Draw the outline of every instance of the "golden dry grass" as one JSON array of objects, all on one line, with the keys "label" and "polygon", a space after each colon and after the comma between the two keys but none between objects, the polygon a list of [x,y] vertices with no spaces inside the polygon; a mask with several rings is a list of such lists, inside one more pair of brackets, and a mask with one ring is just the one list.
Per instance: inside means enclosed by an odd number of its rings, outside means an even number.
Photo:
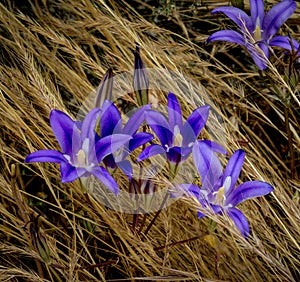
[{"label": "golden dry grass", "polygon": [[[208,48],[202,47],[208,34],[190,31],[183,10],[171,18],[180,35],[162,28],[144,19],[127,2],[109,3],[89,0],[32,2],[31,14],[24,14],[13,5],[0,3],[0,58],[1,167],[0,182],[0,281],[108,281],[121,278],[130,281],[299,281],[300,254],[299,179],[289,177],[289,159],[283,159],[279,141],[286,145],[287,136],[283,125],[284,115],[282,104],[277,102],[268,85],[262,83],[258,71],[240,65],[236,58],[235,62],[243,71],[237,72],[216,59],[223,56],[234,59],[228,50],[232,47],[224,43]],[[220,132],[206,131],[206,135],[223,144],[230,153],[240,147],[246,150],[247,155],[242,177],[243,181],[256,179],[271,183],[276,188],[270,196],[242,203],[240,207],[249,220],[252,232],[249,240],[244,240],[226,218],[210,216],[217,224],[216,229],[212,229],[212,221],[208,218],[197,220],[195,203],[185,200],[181,200],[164,209],[147,236],[136,236],[131,230],[132,216],[110,210],[92,198],[85,199],[78,181],[61,185],[58,166],[51,164],[24,164],[25,156],[33,151],[58,147],[49,124],[49,113],[54,108],[62,110],[75,117],[76,111],[98,84],[108,67],[112,67],[119,72],[132,70],[134,42],[140,42],[144,64],[150,68],[161,68],[180,73],[189,81],[194,81],[194,87],[188,95],[191,99],[185,106],[188,113],[192,110],[190,105],[197,104],[200,95],[211,104],[214,113],[210,117],[211,127],[226,128]],[[45,264],[32,244],[29,232],[22,227],[33,214],[41,214],[39,221],[51,252],[52,265]],[[298,111],[300,106],[299,97],[293,93],[291,107],[296,116],[291,118],[294,149],[298,158],[300,145]],[[215,1],[202,1],[208,5],[198,10],[198,19],[201,24],[215,20],[208,12],[215,6]],[[270,71],[272,78],[283,91],[289,91],[274,67]],[[175,245],[169,244],[198,236],[197,240]],[[300,5],[291,21],[298,20]],[[292,31],[294,37],[299,39],[299,28]],[[167,79],[171,90],[177,88]],[[108,265],[96,266],[109,260]],[[146,225],[154,215],[149,214]],[[215,117],[222,116],[222,122]],[[296,163],[299,170],[299,157]],[[165,101],[161,94],[160,101]]]}]

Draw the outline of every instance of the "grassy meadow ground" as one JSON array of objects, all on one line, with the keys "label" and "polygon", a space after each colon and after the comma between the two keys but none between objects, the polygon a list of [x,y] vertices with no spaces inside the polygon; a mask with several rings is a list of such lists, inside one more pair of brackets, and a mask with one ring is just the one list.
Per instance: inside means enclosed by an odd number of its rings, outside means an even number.
[{"label": "grassy meadow ground", "polygon": [[[0,265],[0,281],[236,281],[300,281],[300,220],[299,216],[300,162],[300,107],[299,84],[292,86],[283,79],[284,68],[280,62],[286,62],[285,54],[276,51],[271,60],[272,66],[268,71],[258,72],[250,57],[242,48],[221,42],[206,46],[205,41],[212,32],[232,25],[224,16],[211,16],[210,11],[218,5],[228,5],[228,1],[145,1],[55,0],[7,1],[0,2]],[[196,216],[196,203],[188,200],[179,200],[162,211],[147,236],[132,232],[132,215],[110,210],[93,198],[85,199],[78,180],[64,185],[60,182],[59,166],[54,164],[24,164],[25,157],[31,152],[42,149],[59,149],[49,124],[49,114],[52,109],[59,109],[75,117],[80,106],[97,87],[108,67],[112,67],[116,73],[133,70],[135,41],[140,44],[142,59],[148,68],[165,69],[182,74],[185,79],[194,83],[190,93],[184,93],[191,101],[182,100],[186,114],[190,113],[200,96],[211,105],[210,126],[204,133],[205,137],[222,143],[230,153],[242,147],[247,153],[240,181],[263,180],[276,187],[271,195],[242,203],[239,207],[249,220],[251,235],[248,240],[243,239],[228,219],[214,215],[200,220]],[[300,40],[300,3],[296,12],[280,31]],[[160,103],[166,103],[166,93],[157,91],[155,95]],[[51,261],[41,254],[46,243],[49,248]],[[284,117],[289,114],[290,138],[288,136]],[[155,214],[151,212],[146,219],[145,226],[149,224]],[[290,99],[278,99],[276,92]],[[268,1],[268,8],[279,1]],[[167,79],[171,90],[177,88]],[[250,9],[246,0],[245,9]]]}]

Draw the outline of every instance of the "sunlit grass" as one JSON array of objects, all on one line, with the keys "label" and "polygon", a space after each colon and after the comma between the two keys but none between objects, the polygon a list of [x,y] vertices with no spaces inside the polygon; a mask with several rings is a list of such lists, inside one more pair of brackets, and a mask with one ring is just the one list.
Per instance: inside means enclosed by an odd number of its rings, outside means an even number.
[{"label": "sunlit grass", "polygon": [[[246,67],[230,51],[232,47],[226,44],[203,46],[208,34],[190,30],[185,15],[188,11],[180,9],[172,20],[179,34],[162,28],[139,16],[132,7],[123,2],[106,4],[94,1],[84,0],[70,1],[50,1],[39,6],[32,4],[31,14],[27,14],[8,4],[0,4],[0,109],[1,147],[0,202],[0,281],[101,281],[117,279],[160,281],[298,281],[300,277],[299,179],[290,177],[289,155],[286,151],[287,136],[284,124],[284,109],[269,86],[252,65],[250,56]],[[182,96],[186,116],[203,100],[211,105],[212,109],[205,136],[223,144],[230,153],[241,147],[247,152],[241,180],[263,180],[276,187],[272,195],[243,203],[240,207],[249,220],[252,232],[248,241],[242,238],[228,219],[215,216],[199,220],[196,215],[196,202],[181,200],[163,210],[147,236],[133,234],[131,226],[133,216],[110,210],[90,196],[86,198],[77,182],[61,184],[58,166],[51,164],[24,164],[25,157],[31,152],[41,149],[59,148],[49,124],[49,115],[52,108],[62,110],[75,117],[82,103],[95,90],[108,67],[113,67],[116,73],[133,70],[133,51],[136,42],[140,42],[143,61],[148,68],[165,69],[182,74],[183,78],[194,83],[190,93],[174,93]],[[283,80],[277,70],[277,63],[273,59],[269,74],[273,82],[284,91],[291,92],[290,119],[296,168],[299,172],[299,152],[300,144],[299,121],[299,84],[297,96]],[[28,227],[22,228],[33,215],[39,215],[40,231],[46,238],[51,254],[52,265],[47,265],[33,246]],[[214,1],[202,1],[209,6],[199,8],[197,16],[201,24],[210,20],[217,28],[220,23],[208,13],[215,5]],[[172,91],[180,90],[173,80],[165,76],[166,83]],[[166,96],[157,90],[158,100],[165,104]],[[299,40],[299,25],[290,32]],[[298,21],[300,5],[290,23]],[[172,243],[196,237],[200,238],[179,244]],[[244,51],[238,50],[234,54],[248,56]],[[149,224],[154,214],[149,214],[145,224]],[[126,187],[125,177],[120,185]],[[190,97],[190,101],[185,101],[183,97]]]}]

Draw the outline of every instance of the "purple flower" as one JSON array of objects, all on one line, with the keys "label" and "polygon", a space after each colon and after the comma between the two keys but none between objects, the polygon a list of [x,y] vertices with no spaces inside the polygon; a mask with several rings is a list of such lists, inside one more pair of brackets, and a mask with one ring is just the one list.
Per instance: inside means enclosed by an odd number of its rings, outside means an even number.
[{"label": "purple flower", "polygon": [[286,20],[292,15],[296,8],[296,3],[292,0],[284,0],[271,8],[268,13],[264,14],[264,5],[263,0],[250,0],[250,4],[251,16],[249,16],[243,11],[234,7],[224,6],[217,8],[212,11],[212,15],[219,12],[223,13],[233,21],[236,23],[241,32],[241,34],[233,30],[224,30],[213,33],[207,40],[207,42],[218,41],[225,41],[238,44],[246,47],[248,51],[251,55],[256,65],[263,70],[267,68],[267,60],[269,57],[269,46],[278,46],[282,48],[286,48],[286,44],[281,44],[278,40],[278,36],[274,36]]},{"label": "purple flower", "polygon": [[208,117],[210,107],[208,105],[202,106],[193,111],[184,124],[181,109],[178,101],[175,95],[169,92],[168,99],[168,118],[167,120],[163,114],[153,110],[146,111],[146,121],[160,141],[161,145],[155,144],[149,146],[139,155],[138,162],[158,154],[165,154],[168,161],[175,175],[178,167],[178,164],[186,159],[192,151],[192,147],[198,136],[202,128],[204,127]]},{"label": "purple flower", "polygon": [[[234,188],[240,174],[243,165],[245,154],[244,150],[237,150],[231,157],[223,172],[222,170],[222,166],[218,158],[207,144],[200,142],[196,142],[193,148],[193,157],[195,165],[201,178],[202,187],[192,184],[181,184],[180,187],[189,194],[196,196],[203,208],[221,215],[227,214],[233,221],[243,236],[247,237],[250,232],[248,221],[242,212],[234,207],[245,200],[265,195],[273,191],[274,188],[268,183],[260,181],[249,181],[241,184]],[[199,211],[198,214],[199,219],[205,216],[205,214]]]},{"label": "purple flower", "polygon": [[98,164],[103,160],[103,158],[116,150],[121,146],[132,138],[130,135],[116,134],[99,139],[95,131],[96,122],[99,117],[101,110],[96,108],[88,113],[82,123],[73,121],[68,115],[58,110],[52,110],[50,116],[50,124],[54,134],[61,148],[61,152],[54,150],[41,150],[30,154],[26,157],[25,162],[52,162],[60,164],[60,169],[62,182],[70,182],[80,177],[85,177],[91,175],[96,177],[112,191],[116,194],[118,193],[118,186],[116,182],[104,168]]},{"label": "purple flower", "polygon": [[130,163],[126,158],[130,152],[153,139],[153,135],[149,133],[143,132],[136,132],[145,119],[145,112],[150,109],[150,105],[146,105],[137,110],[129,119],[123,128],[121,115],[117,107],[113,103],[109,101],[105,101],[103,105],[100,121],[100,135],[102,138],[106,136],[119,134],[129,135],[133,137],[117,149],[114,154],[110,154],[105,157],[103,161],[107,167],[114,169],[118,166],[130,179],[133,174],[132,167]]},{"label": "purple flower", "polygon": [[293,38],[292,38],[288,36],[276,36],[276,39],[273,40],[273,46],[277,46],[285,49],[290,51],[294,53],[298,56],[300,56],[300,45],[298,41]]}]

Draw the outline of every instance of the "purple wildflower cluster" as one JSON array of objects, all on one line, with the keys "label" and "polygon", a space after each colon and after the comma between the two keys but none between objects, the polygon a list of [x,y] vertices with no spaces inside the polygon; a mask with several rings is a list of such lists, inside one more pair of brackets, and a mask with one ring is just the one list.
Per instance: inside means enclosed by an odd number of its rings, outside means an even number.
[{"label": "purple wildflower cluster", "polygon": [[234,7],[226,6],[215,8],[211,14],[222,13],[224,14],[236,24],[240,32],[233,30],[224,30],[213,33],[207,40],[207,42],[220,41],[225,41],[238,44],[245,47],[252,57],[255,63],[261,70],[265,70],[267,67],[271,47],[279,47],[291,51],[295,51],[300,55],[299,43],[294,39],[289,36],[284,36],[276,35],[280,28],[294,12],[296,8],[296,2],[292,0],[284,0],[274,6],[265,14],[264,9],[264,4],[263,0],[250,0],[250,10],[251,16],[249,16],[242,10]]},{"label": "purple wildflower cluster", "polygon": [[[177,187],[186,195],[195,197],[203,208],[198,214],[199,219],[211,212],[222,215],[227,214],[233,221],[242,234],[246,237],[250,234],[249,225],[243,213],[234,207],[247,199],[266,195],[274,190],[270,184],[260,181],[250,181],[240,184],[235,188],[244,161],[245,151],[237,150],[230,158],[224,171],[217,154],[227,154],[226,150],[219,144],[209,140],[199,140],[199,134],[206,124],[209,114],[210,106],[204,105],[194,110],[184,122],[183,116],[179,101],[173,93],[169,93],[167,106],[168,116],[152,108],[148,101],[146,88],[149,84],[148,77],[137,48],[135,55],[135,62],[134,87],[140,96],[138,100],[139,107],[123,126],[122,115],[113,102],[102,97],[111,97],[112,87],[111,83],[112,73],[108,71],[101,84],[95,101],[96,107],[87,113],[83,121],[75,121],[66,114],[58,110],[52,110],[50,117],[51,127],[62,151],[50,150],[42,150],[29,154],[24,162],[51,162],[60,164],[62,182],[71,182],[78,178],[85,177],[92,175],[97,178],[117,196],[119,189],[118,185],[111,172],[118,167],[128,178],[129,182],[134,181],[132,164],[129,158],[131,153],[136,149],[142,146],[144,147],[137,160],[139,162],[159,154],[165,156],[170,168],[170,175],[175,176],[178,170],[179,165],[183,165],[191,154],[196,168],[201,178],[201,187],[191,184],[183,183]],[[153,143],[154,135],[159,139],[159,144]],[[150,128],[154,134],[146,132],[145,128]]]}]

